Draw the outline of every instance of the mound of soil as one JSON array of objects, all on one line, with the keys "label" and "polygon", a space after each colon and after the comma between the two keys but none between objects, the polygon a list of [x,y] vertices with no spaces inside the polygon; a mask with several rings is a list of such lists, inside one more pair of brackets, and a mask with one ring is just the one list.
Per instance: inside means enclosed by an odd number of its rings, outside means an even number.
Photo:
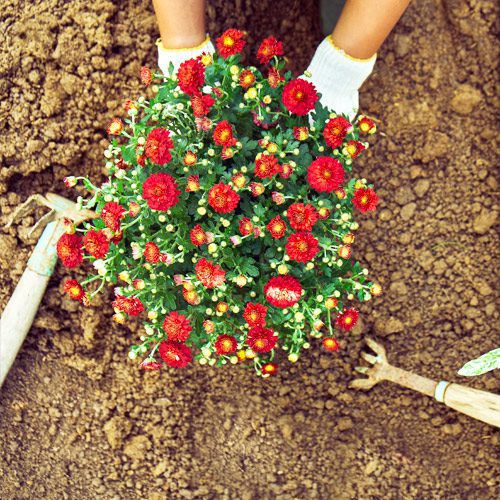
[{"label": "mound of soil", "polygon": [[[382,201],[377,214],[362,217],[355,255],[386,288],[383,297],[361,306],[363,324],[343,339],[340,354],[326,354],[316,345],[295,365],[284,363],[279,377],[263,381],[247,371],[229,367],[217,370],[199,366],[144,374],[127,357],[127,347],[138,333],[137,323],[122,328],[111,323],[110,293],[88,310],[62,296],[61,283],[68,273],[58,265],[30,334],[0,394],[0,497],[5,498],[146,498],[152,500],[167,498],[499,498],[495,448],[499,439],[493,428],[457,413],[424,396],[385,383],[365,393],[348,390],[366,333],[383,342],[393,363],[429,377],[460,382],[488,390],[498,389],[498,376],[491,374],[469,381],[455,375],[466,360],[494,347],[498,340],[498,312],[495,306],[497,274],[495,135],[496,84],[495,3],[491,0],[423,0],[413,3],[380,52],[375,71],[361,93],[361,110],[377,119],[380,132],[357,168],[360,174],[376,184]],[[71,196],[61,183],[64,176],[82,173],[103,181],[102,153],[107,141],[104,129],[126,98],[140,96],[139,67],[156,63],[154,40],[158,36],[152,9],[147,0],[19,2],[0,0],[2,15],[0,73],[0,274],[0,308],[4,307],[22,272],[35,242],[26,235],[35,218],[29,215],[17,227],[3,229],[14,208],[31,194],[52,191]],[[272,33],[283,40],[294,71],[302,71],[321,37],[315,1],[214,1],[208,6],[209,30],[216,35],[231,26],[247,29],[256,40]]]}]

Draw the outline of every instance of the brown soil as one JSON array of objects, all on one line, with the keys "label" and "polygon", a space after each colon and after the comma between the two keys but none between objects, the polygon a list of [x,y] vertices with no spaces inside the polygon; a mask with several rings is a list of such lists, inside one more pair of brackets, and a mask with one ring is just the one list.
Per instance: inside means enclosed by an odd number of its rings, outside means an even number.
[{"label": "brown soil", "polygon": [[[383,341],[393,362],[426,376],[463,382],[487,390],[498,389],[498,377],[491,374],[466,382],[455,374],[464,361],[498,345],[498,314],[495,304],[497,246],[495,228],[497,181],[495,174],[496,49],[494,36],[495,4],[492,0],[420,0],[411,6],[381,51],[374,73],[362,92],[362,109],[379,120],[379,135],[357,169],[377,185],[383,202],[376,215],[362,218],[356,255],[387,288],[382,298],[363,305],[363,327],[343,340],[340,355],[326,355],[316,346],[295,365],[284,364],[279,377],[265,381],[234,367],[217,370],[196,366],[180,371],[143,374],[127,358],[127,347],[134,337],[135,325],[120,327],[110,324],[111,308],[103,297],[101,304],[87,311],[63,297],[60,283],[67,273],[60,265],[51,281],[33,328],[0,394],[0,498],[41,498],[150,498],[323,498],[498,498],[497,437],[493,428],[455,412],[426,397],[385,383],[364,394],[347,389],[366,333]],[[104,127],[126,98],[140,95],[139,66],[155,63],[156,24],[148,1],[1,1],[0,116],[0,202],[3,227],[14,207],[30,194],[54,190],[70,196],[61,183],[63,176],[83,172],[101,179],[102,152],[106,143]],[[320,37],[314,2],[238,0],[235,5],[219,0],[209,6],[210,31],[219,33],[228,26],[246,27],[257,40],[271,32],[284,39],[295,70],[303,69]],[[34,219],[28,216],[18,227],[0,231],[0,309],[4,306],[23,270],[34,243],[26,234]]]}]

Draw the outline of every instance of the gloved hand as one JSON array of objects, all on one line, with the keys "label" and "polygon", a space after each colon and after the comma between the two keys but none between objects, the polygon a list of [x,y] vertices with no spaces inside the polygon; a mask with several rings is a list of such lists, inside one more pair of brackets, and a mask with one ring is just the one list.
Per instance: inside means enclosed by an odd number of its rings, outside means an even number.
[{"label": "gloved hand", "polygon": [[351,57],[333,43],[330,35],[321,42],[316,51],[307,70],[301,78],[311,82],[315,85],[317,91],[322,94],[321,103],[338,114],[343,113],[348,114],[350,121],[354,120],[359,108],[359,99],[358,90],[372,72],[376,59],[376,53],[370,59],[360,59]]},{"label": "gloved hand", "polygon": [[180,64],[189,59],[194,58],[204,53],[213,54],[215,50],[208,34],[204,41],[198,46],[191,48],[170,49],[166,49],[159,38],[156,43],[158,47],[158,64],[163,74],[168,75],[169,67],[170,63],[172,62],[174,66],[174,72],[176,72]]}]

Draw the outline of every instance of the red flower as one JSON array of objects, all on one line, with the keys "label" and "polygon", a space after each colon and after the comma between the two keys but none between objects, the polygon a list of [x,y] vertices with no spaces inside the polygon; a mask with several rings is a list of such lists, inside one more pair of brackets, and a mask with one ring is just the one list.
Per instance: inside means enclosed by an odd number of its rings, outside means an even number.
[{"label": "red flower", "polygon": [[281,276],[271,278],[264,287],[264,293],[268,302],[272,305],[277,307],[284,308],[292,306],[301,298],[302,288],[300,282],[295,278],[289,275]]},{"label": "red flower", "polygon": [[290,258],[292,260],[299,262],[307,262],[313,259],[315,255],[319,252],[318,241],[311,233],[303,231],[302,232],[294,233],[289,236],[287,243],[285,246],[287,254]]},{"label": "red flower", "polygon": [[105,234],[102,230],[94,231],[96,230],[89,230],[85,235],[83,239],[83,244],[87,252],[98,260],[105,257],[109,249],[109,241]]},{"label": "red flower", "polygon": [[256,197],[259,196],[264,193],[265,189],[265,186],[261,183],[252,182],[250,185],[250,188],[252,196]]},{"label": "red flower", "polygon": [[143,66],[140,71],[140,76],[141,80],[144,85],[148,86],[152,83],[153,77],[151,70],[149,67]]},{"label": "red flower", "polygon": [[66,267],[73,268],[79,266],[83,260],[82,245],[82,238],[75,234],[70,234],[64,233],[57,242],[56,248],[58,256]]},{"label": "red flower", "polygon": [[342,259],[348,259],[351,255],[351,246],[349,245],[343,245],[338,248],[337,253]]},{"label": "red flower", "polygon": [[323,132],[324,139],[328,146],[329,146],[333,149],[340,147],[346,135],[348,130],[351,126],[351,123],[341,116],[338,116],[329,120],[327,123]]},{"label": "red flower", "polygon": [[234,55],[241,52],[246,42],[243,40],[244,34],[243,32],[236,29],[228,29],[216,40],[217,48],[220,55],[224,58]]},{"label": "red flower", "polygon": [[246,185],[247,181],[243,173],[239,172],[232,176],[232,181],[234,185],[238,188],[242,188]]},{"label": "red flower", "polygon": [[205,232],[200,224],[197,224],[190,232],[190,239],[192,243],[196,246],[200,246],[207,243],[207,236]]},{"label": "red flower", "polygon": [[210,289],[218,287],[222,285],[225,281],[225,271],[218,266],[213,264],[212,261],[209,261],[205,258],[203,258],[195,265],[196,275],[198,279],[205,287]]},{"label": "red flower", "polygon": [[128,214],[130,217],[134,217],[138,215],[140,211],[140,206],[137,202],[131,201],[128,205],[129,211],[128,209]]},{"label": "red flower", "polygon": [[342,200],[346,198],[346,193],[344,188],[343,187],[339,187],[335,192],[335,193],[339,200]]},{"label": "red flower", "polygon": [[173,311],[166,316],[162,326],[170,341],[185,342],[189,338],[192,327],[189,322],[186,316]]},{"label": "red flower", "polygon": [[76,280],[72,279],[73,280],[66,280],[64,284],[64,291],[68,294],[71,299],[81,302],[85,296],[85,292],[83,288]]},{"label": "red flower", "polygon": [[251,329],[248,333],[247,339],[247,343],[255,352],[260,353],[270,352],[276,345],[278,336],[272,329],[268,329],[258,326]]},{"label": "red flower", "polygon": [[349,140],[346,146],[347,153],[348,153],[352,160],[358,157],[364,149],[366,149],[364,145],[359,141],[351,140]]},{"label": "red flower", "polygon": [[213,98],[209,95],[203,95],[199,92],[191,96],[190,100],[193,111],[194,117],[201,117],[207,115],[209,112],[211,107],[215,102]]},{"label": "red flower", "polygon": [[138,107],[136,102],[129,99],[127,99],[124,103],[123,107],[124,107],[125,112],[127,113],[131,110],[137,110],[138,108]]},{"label": "red flower", "polygon": [[299,78],[298,79],[292,80],[285,85],[282,96],[282,101],[286,109],[299,116],[306,115],[314,108],[315,104],[319,97],[313,84],[303,79]]},{"label": "red flower", "polygon": [[309,136],[309,131],[308,127],[304,126],[300,126],[300,127],[295,126],[293,129],[293,135],[295,139],[302,141],[306,140]]},{"label": "red flower", "polygon": [[360,129],[361,132],[365,134],[371,134],[375,133],[376,129],[376,125],[375,125],[374,121],[363,115],[361,115],[358,119],[358,125]]},{"label": "red flower", "polygon": [[157,128],[150,131],[147,136],[145,146],[145,150],[146,156],[152,160],[155,163],[159,165],[166,165],[172,158],[170,151],[173,147],[173,143],[170,137],[170,133],[167,129],[161,128]]},{"label": "red flower", "polygon": [[185,155],[183,161],[184,165],[189,166],[195,165],[197,161],[197,157],[196,155],[193,151],[189,150],[188,150]]},{"label": "red flower", "polygon": [[198,190],[200,188],[199,177],[198,175],[192,175],[188,177],[186,186],[185,191],[188,192],[194,192]]},{"label": "red flower", "polygon": [[192,356],[189,347],[182,343],[167,340],[162,342],[159,346],[158,350],[161,357],[165,363],[172,367],[178,368],[182,368],[192,361]]},{"label": "red flower", "polygon": [[196,305],[200,304],[201,300],[196,291],[197,290],[183,288],[183,296],[186,302],[192,305]]},{"label": "red flower", "polygon": [[[117,244],[121,241],[123,236],[123,232],[122,231],[118,231],[111,237],[110,242]],[[109,228],[106,228],[102,231],[106,232],[109,231]]]},{"label": "red flower", "polygon": [[203,86],[205,74],[205,68],[199,59],[190,59],[181,63],[177,72],[178,84],[182,91],[189,95],[193,95],[198,92],[201,87]]},{"label": "red flower", "polygon": [[233,130],[231,124],[226,120],[218,123],[213,132],[213,137],[215,144],[226,147],[230,147],[235,145],[237,141],[233,134]]},{"label": "red flower", "polygon": [[339,350],[340,348],[339,342],[335,338],[331,337],[325,337],[322,341],[323,348],[328,351],[334,352]]},{"label": "red flower", "polygon": [[101,212],[100,217],[104,222],[106,226],[114,232],[118,232],[120,228],[120,221],[125,215],[125,209],[121,205],[116,202],[107,202],[104,206]]},{"label": "red flower", "polygon": [[302,203],[293,203],[287,210],[287,216],[290,222],[291,227],[296,230],[300,230],[311,231],[319,216],[315,208],[310,204],[305,205]]},{"label": "red flower", "polygon": [[275,363],[270,362],[265,364],[264,364],[261,369],[261,373],[265,376],[274,376],[277,374],[278,370],[278,365]]},{"label": "red flower", "polygon": [[158,362],[153,359],[155,358],[147,358],[140,364],[140,368],[146,371],[156,371],[161,369],[162,365]]},{"label": "red flower", "polygon": [[283,194],[275,191],[276,192],[272,192],[272,198],[273,202],[279,205],[283,204],[285,202],[285,198]]},{"label": "red flower", "polygon": [[204,320],[203,322],[203,326],[205,330],[208,334],[213,333],[215,329],[215,324],[210,320]]},{"label": "red flower", "polygon": [[146,162],[146,156],[143,154],[139,155],[136,155],[136,158],[137,164],[143,167],[145,166]]},{"label": "red flower", "polygon": [[281,166],[280,177],[286,179],[288,179],[293,173],[293,167],[289,164],[282,164]]},{"label": "red flower", "polygon": [[248,70],[243,70],[240,75],[239,80],[240,86],[245,89],[250,88],[255,82],[256,78],[252,71]]},{"label": "red flower", "polygon": [[321,156],[312,162],[307,171],[307,180],[312,188],[319,192],[326,192],[330,193],[338,189],[342,184],[344,180],[344,170],[341,163],[336,159],[326,156]]},{"label": "red flower", "polygon": [[143,185],[142,194],[143,197],[148,203],[149,208],[162,211],[166,211],[177,204],[180,192],[177,188],[177,185],[171,175],[160,171],[159,173],[151,174],[146,180]]},{"label": "red flower", "polygon": [[196,126],[198,131],[209,131],[212,127],[212,122],[208,117],[204,116],[205,117],[196,117],[195,120]]},{"label": "red flower", "polygon": [[253,223],[251,222],[249,218],[245,217],[239,221],[239,227],[240,233],[244,236],[252,234],[253,230]]},{"label": "red flower", "polygon": [[318,211],[318,215],[321,220],[325,220],[326,219],[331,215],[331,211],[327,208],[325,207],[321,207]]},{"label": "red flower", "polygon": [[285,222],[281,219],[280,214],[270,221],[266,227],[274,239],[279,239],[283,237],[286,231],[287,227]]},{"label": "red flower", "polygon": [[375,211],[376,208],[379,201],[379,199],[374,190],[370,188],[361,188],[356,190],[353,197],[353,202],[354,206],[358,208],[361,212],[365,213],[367,211]]},{"label": "red flower", "polygon": [[281,169],[278,163],[278,159],[273,155],[262,155],[255,162],[254,176],[261,178],[272,178],[275,174],[279,173]]},{"label": "red flower", "polygon": [[359,316],[359,314],[357,310],[353,308],[345,309],[342,313],[338,313],[336,320],[336,326],[340,329],[347,331],[351,330],[356,324]]},{"label": "red flower", "polygon": [[234,336],[228,335],[222,334],[224,335],[219,335],[214,345],[216,349],[216,353],[220,355],[227,355],[232,354],[236,351],[237,347],[237,342]]},{"label": "red flower", "polygon": [[257,54],[257,56],[261,64],[268,64],[272,57],[277,56],[283,55],[283,51],[282,42],[277,40],[274,36],[271,36],[265,39],[264,39],[259,48]]},{"label": "red flower", "polygon": [[209,205],[218,213],[228,213],[234,211],[238,205],[240,197],[236,191],[230,186],[220,182],[209,189],[208,200]]},{"label": "red flower", "polygon": [[139,298],[133,297],[127,297],[117,294],[115,299],[112,304],[113,308],[125,313],[131,316],[137,316],[144,311],[144,307],[142,303]]},{"label": "red flower", "polygon": [[158,263],[160,259],[160,251],[158,246],[153,242],[148,242],[145,246],[144,252],[144,256],[147,262],[152,263]]},{"label": "red flower", "polygon": [[108,134],[113,135],[119,135],[123,129],[123,123],[121,119],[119,118],[114,118],[108,126],[107,131]]},{"label": "red flower", "polygon": [[276,88],[279,86],[280,82],[284,80],[284,79],[280,74],[278,69],[273,66],[271,66],[268,71],[268,81],[271,88]]},{"label": "red flower", "polygon": [[257,303],[252,303],[248,302],[243,313],[243,317],[250,327],[264,326],[266,321],[266,317],[267,307],[261,304]]}]

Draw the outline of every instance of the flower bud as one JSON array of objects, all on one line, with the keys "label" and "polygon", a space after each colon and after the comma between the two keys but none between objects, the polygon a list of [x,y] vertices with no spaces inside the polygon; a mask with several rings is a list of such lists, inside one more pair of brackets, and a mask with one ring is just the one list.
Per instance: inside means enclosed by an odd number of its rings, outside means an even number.
[{"label": "flower bud", "polygon": [[284,264],[280,264],[278,267],[278,273],[281,275],[286,275],[289,271],[289,267]]},{"label": "flower bud", "polygon": [[77,180],[76,177],[72,176],[67,176],[69,177],[64,177],[63,181],[65,185],[67,188],[71,188],[73,187],[77,184]]},{"label": "flower bud", "polygon": [[337,307],[338,306],[338,302],[337,298],[333,297],[328,297],[325,302],[325,306],[329,309],[333,309]]}]

